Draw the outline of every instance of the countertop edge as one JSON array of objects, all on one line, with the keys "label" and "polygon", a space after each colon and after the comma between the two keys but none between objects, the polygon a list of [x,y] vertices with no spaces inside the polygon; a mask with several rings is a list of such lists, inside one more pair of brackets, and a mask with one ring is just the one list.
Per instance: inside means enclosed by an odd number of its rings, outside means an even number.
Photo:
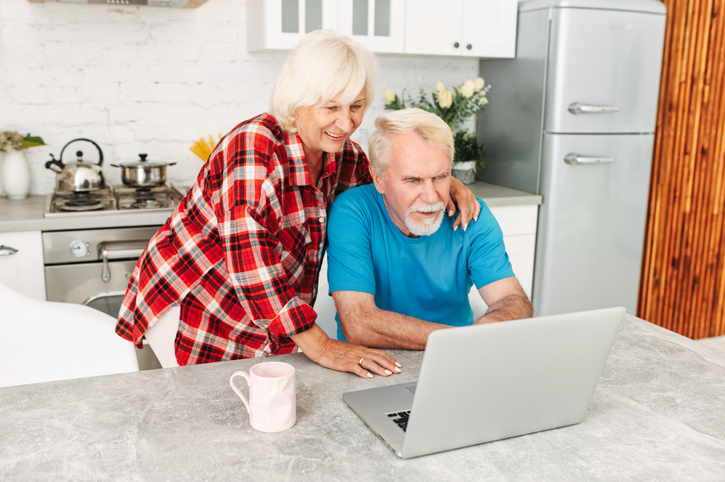
[{"label": "countertop edge", "polygon": [[[44,217],[45,207],[50,194],[32,195],[22,200],[10,200],[5,197],[0,197],[0,233],[30,231],[78,230],[84,229],[111,228],[134,226],[162,225],[171,214],[171,210],[148,212],[135,211],[128,213],[110,213],[86,214],[79,216]],[[467,186],[475,195],[483,199],[489,207],[506,207],[531,205],[537,206],[542,203],[542,196],[478,181]]]}]

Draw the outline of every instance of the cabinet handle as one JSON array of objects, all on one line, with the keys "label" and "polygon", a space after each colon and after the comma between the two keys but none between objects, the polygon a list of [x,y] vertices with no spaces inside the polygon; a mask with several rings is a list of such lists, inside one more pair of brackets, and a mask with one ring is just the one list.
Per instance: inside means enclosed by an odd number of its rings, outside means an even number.
[{"label": "cabinet handle", "polygon": [[460,45],[459,42],[456,42],[453,44],[454,48],[459,48]]},{"label": "cabinet handle", "polygon": [[569,112],[573,114],[605,113],[613,113],[617,112],[621,109],[617,106],[592,105],[577,103],[572,103],[568,108]]},{"label": "cabinet handle", "polygon": [[9,256],[14,254],[18,252],[18,250],[12,247],[8,246],[0,245],[0,256]]},{"label": "cabinet handle", "polygon": [[574,165],[589,164],[600,164],[613,163],[615,158],[588,157],[583,156],[579,156],[575,154],[568,154],[563,160],[568,164]]},{"label": "cabinet handle", "polygon": [[466,48],[469,50],[473,49],[472,48],[472,44],[467,44]]}]

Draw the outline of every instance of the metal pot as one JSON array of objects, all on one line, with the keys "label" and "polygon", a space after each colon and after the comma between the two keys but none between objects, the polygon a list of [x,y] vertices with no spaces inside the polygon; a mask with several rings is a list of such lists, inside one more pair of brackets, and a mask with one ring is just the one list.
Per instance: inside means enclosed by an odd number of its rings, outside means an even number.
[{"label": "metal pot", "polygon": [[153,162],[147,160],[147,154],[139,154],[139,161],[119,164],[110,164],[114,167],[118,167],[122,169],[122,181],[124,185],[135,187],[150,187],[162,185],[166,183],[166,167],[177,163]]},{"label": "metal pot", "polygon": [[[101,168],[103,160],[103,154],[101,148],[93,140],[82,138],[71,140],[61,149],[60,158],[56,160],[51,153],[51,161],[46,162],[45,167],[57,173],[56,188],[60,191],[85,192],[94,191],[106,188],[105,180]],[[82,150],[76,151],[76,161],[65,164],[63,162],[63,154],[66,148],[71,144],[79,141],[88,142],[94,145],[98,151],[99,157],[97,165],[84,162]]]}]

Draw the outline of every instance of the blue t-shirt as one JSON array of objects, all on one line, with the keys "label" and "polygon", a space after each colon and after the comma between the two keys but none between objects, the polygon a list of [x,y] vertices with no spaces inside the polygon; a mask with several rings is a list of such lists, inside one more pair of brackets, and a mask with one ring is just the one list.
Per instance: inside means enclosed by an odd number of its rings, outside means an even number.
[{"label": "blue t-shirt", "polygon": [[[455,326],[470,325],[475,320],[467,297],[473,284],[479,288],[504,278],[514,276],[504,245],[502,230],[486,205],[480,198],[481,211],[477,221],[470,223],[466,231],[452,229],[453,217],[444,216],[441,226],[433,235],[410,238],[404,235],[390,218],[381,194],[371,184],[346,191],[336,199],[329,210],[328,241],[328,276],[330,291],[355,291],[373,294],[377,308],[411,316],[427,321]],[[338,339],[344,339],[337,314]]]}]

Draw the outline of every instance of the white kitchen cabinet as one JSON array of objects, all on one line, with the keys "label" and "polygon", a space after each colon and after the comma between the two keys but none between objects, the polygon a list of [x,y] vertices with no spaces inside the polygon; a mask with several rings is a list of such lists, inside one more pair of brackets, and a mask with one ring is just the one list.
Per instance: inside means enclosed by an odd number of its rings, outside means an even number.
[{"label": "white kitchen cabinet", "polygon": [[306,33],[319,29],[336,29],[338,20],[338,2],[334,0],[247,0],[247,44],[249,52],[272,50],[290,50],[295,47]]},{"label": "white kitchen cabinet", "polygon": [[6,232],[0,233],[0,282],[20,293],[37,300],[46,300],[42,240],[40,231],[26,231],[24,232]]},{"label": "white kitchen cabinet", "polygon": [[405,46],[405,0],[339,0],[338,5],[338,19],[336,31],[340,34],[347,36],[364,45],[374,52],[383,53],[403,53]]},{"label": "white kitchen cabinet", "polygon": [[450,0],[444,3],[437,0],[408,0],[406,4],[405,21],[405,53],[416,54],[501,58],[513,58],[515,54],[515,45],[517,18],[517,0]]},{"label": "white kitchen cabinet", "polygon": [[249,51],[289,50],[295,47],[304,34],[316,29],[330,29],[352,38],[377,53],[442,55],[501,58],[514,57],[515,48],[517,0],[453,0],[444,3],[437,0],[247,0],[247,42]]},{"label": "white kitchen cabinet", "polygon": [[[538,205],[523,205],[521,206],[506,206],[490,207],[491,211],[498,222],[503,232],[503,240],[514,272],[526,295],[531,299],[534,263],[538,209]],[[468,296],[475,318],[482,316],[488,308],[483,301],[475,285]]]}]

